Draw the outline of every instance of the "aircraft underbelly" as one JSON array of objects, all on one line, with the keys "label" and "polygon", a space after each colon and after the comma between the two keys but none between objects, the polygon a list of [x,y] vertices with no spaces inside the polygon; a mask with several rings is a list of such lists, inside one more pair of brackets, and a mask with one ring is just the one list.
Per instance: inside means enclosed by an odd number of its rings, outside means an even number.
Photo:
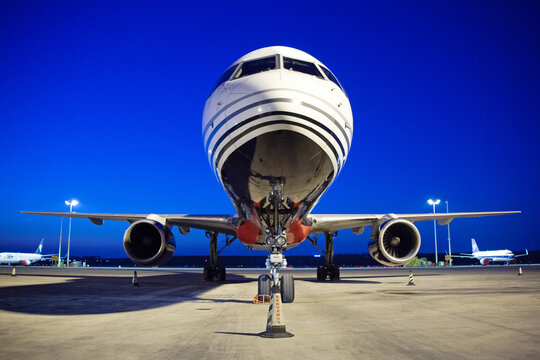
[{"label": "aircraft underbelly", "polygon": [[[254,236],[259,233],[262,222],[260,215],[269,204],[270,193],[277,187],[281,189],[284,216],[290,215],[289,227],[295,228],[294,221],[299,221],[314,205],[333,179],[334,175],[334,167],[329,156],[316,141],[312,140],[309,136],[293,130],[277,130],[262,134],[237,147],[228,157],[221,169],[221,177],[225,188],[232,200],[239,214],[250,222],[251,236],[247,237],[239,236],[240,240],[252,244],[261,240],[255,241]],[[304,240],[304,235],[291,236],[291,243],[298,242]]]},{"label": "aircraft underbelly", "polygon": [[272,190],[272,186],[278,183],[282,185],[282,194],[296,204],[313,201],[326,187],[333,174],[333,166],[328,156],[317,144],[307,137],[294,131],[280,130],[258,136],[236,149],[228,158],[221,170],[221,175],[224,183],[234,199],[242,202],[259,203],[265,199]]}]

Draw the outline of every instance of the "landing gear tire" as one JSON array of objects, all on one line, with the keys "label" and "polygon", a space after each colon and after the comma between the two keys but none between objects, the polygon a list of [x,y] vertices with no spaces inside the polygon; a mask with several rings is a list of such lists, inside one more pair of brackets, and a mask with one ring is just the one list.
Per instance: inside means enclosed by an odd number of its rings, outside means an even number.
[{"label": "landing gear tire", "polygon": [[340,270],[339,266],[335,265],[333,265],[333,274],[331,279],[332,281],[336,281],[340,280]]},{"label": "landing gear tire", "polygon": [[270,276],[266,274],[264,275],[260,275],[258,278],[258,295],[271,295],[271,291],[272,281]]},{"label": "landing gear tire", "polygon": [[340,279],[340,270],[338,266],[334,264],[332,265],[322,265],[318,266],[317,271],[317,280],[320,281],[336,281]]},{"label": "landing gear tire", "polygon": [[217,268],[216,277],[216,281],[222,282],[226,280],[226,268],[223,266],[218,266]]},{"label": "landing gear tire", "polygon": [[295,295],[294,279],[292,275],[290,274],[283,274],[281,277],[280,284],[282,300],[283,303],[291,303],[294,301]]},{"label": "landing gear tire", "polygon": [[213,279],[213,274],[212,267],[210,266],[205,266],[203,270],[203,281],[212,281]]},{"label": "landing gear tire", "polygon": [[319,265],[317,268],[317,280],[320,281],[325,281],[326,279],[326,267],[323,265]]},{"label": "landing gear tire", "polygon": [[208,265],[204,267],[203,272],[203,281],[212,281],[216,280],[221,282],[226,280],[226,268],[223,266],[219,266],[215,267],[210,265]]}]

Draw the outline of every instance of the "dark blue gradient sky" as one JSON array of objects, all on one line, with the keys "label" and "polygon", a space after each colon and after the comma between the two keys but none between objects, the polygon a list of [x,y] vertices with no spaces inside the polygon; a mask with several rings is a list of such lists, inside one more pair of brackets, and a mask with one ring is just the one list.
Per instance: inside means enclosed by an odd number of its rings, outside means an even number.
[{"label": "dark blue gradient sky", "polygon": [[[306,51],[330,67],[347,90],[353,110],[355,128],[352,148],[345,169],[316,207],[314,213],[394,213],[431,212],[426,200],[431,196],[449,201],[451,211],[523,210],[524,214],[495,218],[456,220],[451,224],[453,251],[470,251],[470,238],[475,236],[481,249],[539,249],[536,222],[540,220],[538,180],[539,176],[540,92],[540,1],[325,1],[281,2],[81,1],[5,1],[0,2],[0,155],[0,251],[34,251],[43,235],[46,253],[58,252],[60,219],[19,214],[20,210],[65,211],[64,199],[79,199],[78,212],[153,213],[232,213],[232,205],[214,177],[204,153],[201,135],[202,108],[212,86],[227,65],[251,50],[270,45],[287,45]],[[87,220],[75,219],[72,232],[72,255],[124,256],[121,239],[128,223],[107,222],[99,228]],[[176,230],[178,254],[208,254],[208,241],[200,230],[181,237]],[[335,253],[366,253],[368,233],[357,237],[343,230],[336,241]],[[433,252],[433,222],[417,223],[423,238],[421,252]],[[438,226],[439,252],[447,249],[446,227]],[[316,254],[316,249],[306,242],[288,254]],[[222,254],[253,254],[237,242]]]}]

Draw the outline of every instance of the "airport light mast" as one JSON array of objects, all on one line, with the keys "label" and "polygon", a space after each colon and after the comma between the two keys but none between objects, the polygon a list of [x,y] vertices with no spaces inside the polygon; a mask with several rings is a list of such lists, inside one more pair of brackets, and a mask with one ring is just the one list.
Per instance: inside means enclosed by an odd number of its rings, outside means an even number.
[{"label": "airport light mast", "polygon": [[[434,220],[434,229],[435,249],[435,258],[436,266],[438,266],[438,256],[437,243],[436,224],[437,220]],[[433,206],[433,214],[435,214],[435,206],[439,204],[440,204],[440,199],[436,199],[434,200],[430,198],[427,202],[428,202],[428,204]]]},{"label": "airport light mast", "polygon": [[61,252],[62,236],[63,218],[64,217],[60,217],[61,226],[60,229],[59,249],[58,253],[58,257],[57,266],[60,267],[61,267]]},{"label": "airport light mast", "polygon": [[[68,240],[67,255],[66,259],[67,267],[69,267],[70,261],[69,257],[70,253],[70,241],[71,227],[71,223],[72,219],[70,216],[69,223]],[[65,201],[65,204],[69,206],[70,206],[70,213],[72,213],[72,208],[78,204],[78,201],[74,199],[73,199],[69,201]]]},{"label": "airport light mast", "polygon": [[[449,255],[449,265],[452,266],[452,260],[451,245],[450,228],[450,223],[447,224],[448,228],[448,243],[449,249],[448,247]],[[449,213],[449,208],[448,201],[445,201],[447,213]]]}]

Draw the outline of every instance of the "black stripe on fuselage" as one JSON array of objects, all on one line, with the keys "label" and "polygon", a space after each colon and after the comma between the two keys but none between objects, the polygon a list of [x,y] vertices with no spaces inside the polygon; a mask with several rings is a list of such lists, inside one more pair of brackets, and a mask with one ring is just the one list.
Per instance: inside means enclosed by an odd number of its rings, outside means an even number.
[{"label": "black stripe on fuselage", "polygon": [[[338,154],[335,148],[332,144],[324,135],[310,127],[304,124],[299,123],[294,121],[286,120],[276,120],[272,121],[268,121],[254,126],[249,128],[247,132],[243,132],[232,139],[222,148],[218,155],[214,164],[214,168],[217,170],[218,165],[222,157],[227,150],[236,143],[239,139],[248,135],[254,131],[263,127],[279,124],[297,126],[302,128],[310,132],[314,135],[321,139],[330,148],[334,155],[336,159],[336,163],[338,167],[337,173],[339,173],[341,166],[341,162]],[[273,114],[269,115],[266,116],[275,115]],[[294,115],[288,115],[291,116],[296,116]]]},{"label": "black stripe on fuselage", "polygon": [[309,96],[327,105],[332,108],[333,107],[346,125],[348,121],[339,110],[333,105],[324,99],[316,96],[312,93],[295,89],[287,88],[273,88],[271,89],[267,89],[255,92],[242,97],[235,100],[229,103],[216,112],[208,122],[203,131],[203,136],[204,138],[209,128],[212,127],[213,129],[213,122],[225,111],[236,104],[249,98],[258,95],[265,93],[276,91],[285,91],[294,92]]},{"label": "black stripe on fuselage", "polygon": [[[223,126],[232,118],[254,107],[265,104],[279,102],[295,103],[297,101],[289,98],[275,98],[273,99],[268,99],[256,102],[246,106],[236,111],[229,115],[225,118],[214,128],[209,136],[205,145],[205,148],[207,152],[211,142],[214,136],[219,129]],[[302,101],[300,104],[307,107],[320,113],[331,121],[340,131],[344,137],[347,144],[347,148],[350,149],[350,142],[347,136],[346,132],[336,119],[324,111],[308,103]],[[342,149],[341,141],[338,141]],[[215,145],[213,150],[217,149]],[[314,120],[310,118],[312,122]],[[345,155],[345,152],[342,153]]]},{"label": "black stripe on fuselage", "polygon": [[217,141],[212,150],[212,155],[214,152],[226,138],[228,136],[235,131],[243,126],[260,119],[271,116],[282,115],[299,118],[309,122],[321,128],[331,135],[340,147],[343,157],[345,156],[345,150],[340,140],[335,133],[323,124],[318,122],[307,116],[291,112],[283,111],[273,111],[265,113],[256,115],[241,122],[237,124],[221,136]]}]

